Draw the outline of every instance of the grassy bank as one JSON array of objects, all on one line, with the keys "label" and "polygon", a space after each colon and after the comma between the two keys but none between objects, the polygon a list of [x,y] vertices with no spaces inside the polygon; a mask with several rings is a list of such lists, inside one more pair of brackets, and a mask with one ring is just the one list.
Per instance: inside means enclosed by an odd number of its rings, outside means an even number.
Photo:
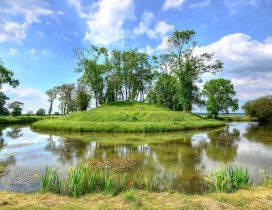
[{"label": "grassy bank", "polygon": [[25,194],[0,191],[0,208],[3,209],[272,209],[272,188],[266,187],[252,187],[242,190],[240,190],[234,193],[212,193],[201,195],[186,195],[178,193],[165,192],[159,193],[154,193],[137,190],[133,190],[118,194],[117,196],[106,195],[101,193],[88,195],[78,198],[73,198],[51,194],[43,194],[39,193],[33,194]]},{"label": "grassy bank", "polygon": [[33,124],[33,128],[37,129],[48,130],[69,131],[92,132],[165,132],[187,130],[192,129],[211,128],[221,126],[225,124],[225,122],[209,119],[204,119],[196,115],[188,113],[172,111],[168,109],[153,105],[136,102],[119,102],[105,105],[93,110],[86,112],[76,112],[54,119],[48,119],[42,120]]},{"label": "grassy bank", "polygon": [[0,125],[15,124],[26,123],[30,123],[35,122],[42,119],[42,117],[40,116],[16,116],[18,117],[10,116],[0,116]]}]

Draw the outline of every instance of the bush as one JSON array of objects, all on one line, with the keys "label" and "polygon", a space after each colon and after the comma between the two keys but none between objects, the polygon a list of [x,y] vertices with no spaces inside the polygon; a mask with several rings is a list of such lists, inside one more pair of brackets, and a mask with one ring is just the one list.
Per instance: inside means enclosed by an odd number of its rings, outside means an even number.
[{"label": "bush", "polygon": [[258,118],[259,121],[264,122],[272,121],[272,96],[264,96],[266,97],[261,97],[255,100],[252,100],[245,103],[243,107],[242,107],[249,116]]},{"label": "bush", "polygon": [[236,165],[222,165],[224,164],[220,165],[218,169],[207,177],[207,179],[210,185],[210,189],[213,191],[218,192],[228,192],[226,193],[234,192],[240,189],[250,185],[249,178],[249,174],[247,169],[244,169]]},{"label": "bush", "polygon": [[41,108],[37,110],[36,115],[40,116],[44,116],[46,112],[45,113],[45,109]]}]

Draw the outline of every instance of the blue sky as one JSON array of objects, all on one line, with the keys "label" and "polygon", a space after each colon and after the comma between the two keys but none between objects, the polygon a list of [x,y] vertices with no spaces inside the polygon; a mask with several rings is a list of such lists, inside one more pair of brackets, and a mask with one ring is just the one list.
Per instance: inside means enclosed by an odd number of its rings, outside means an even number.
[{"label": "blue sky", "polygon": [[19,100],[25,102],[25,110],[36,110],[41,107],[48,108],[45,91],[53,86],[65,83],[75,82],[79,76],[74,71],[76,61],[73,52],[76,47],[86,47],[93,44],[107,47],[111,49],[118,48],[124,49],[137,48],[148,53],[159,53],[164,52],[167,38],[175,29],[194,29],[197,34],[196,39],[199,45],[198,52],[215,52],[215,57],[221,59],[225,64],[224,70],[216,76],[205,75],[203,79],[207,80],[216,77],[224,77],[232,80],[235,85],[241,105],[247,100],[272,93],[272,0],[98,0],[94,1],[88,0],[0,0],[0,55],[6,66],[14,72],[16,77],[21,81],[21,85],[16,90],[6,86],[2,90],[13,100]]}]

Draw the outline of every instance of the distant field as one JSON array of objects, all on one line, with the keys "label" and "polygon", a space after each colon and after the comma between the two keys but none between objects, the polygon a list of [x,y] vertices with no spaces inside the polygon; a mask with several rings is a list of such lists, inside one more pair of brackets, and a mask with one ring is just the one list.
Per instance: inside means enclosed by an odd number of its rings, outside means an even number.
[{"label": "distant field", "polygon": [[83,112],[76,112],[54,119],[46,119],[33,123],[32,127],[36,129],[49,130],[69,131],[92,132],[163,132],[187,130],[191,129],[210,128],[221,126],[225,124],[224,122],[211,119],[204,119],[200,116],[189,113],[174,111],[159,106],[136,102],[118,102],[116,103],[108,104],[92,110]]}]

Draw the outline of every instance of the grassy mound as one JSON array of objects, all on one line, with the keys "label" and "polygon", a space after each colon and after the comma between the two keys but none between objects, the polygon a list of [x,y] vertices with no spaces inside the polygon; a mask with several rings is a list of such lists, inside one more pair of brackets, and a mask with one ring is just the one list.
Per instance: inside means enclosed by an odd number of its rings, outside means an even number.
[{"label": "grassy mound", "polygon": [[186,130],[190,129],[209,128],[221,126],[226,123],[220,121],[203,119],[199,116],[188,113],[178,112],[174,111],[154,105],[150,105],[137,102],[118,102],[116,103],[106,104],[94,110],[82,112],[76,112],[54,119],[47,119],[36,122],[32,125],[34,129],[52,130],[98,132],[164,132]]}]

